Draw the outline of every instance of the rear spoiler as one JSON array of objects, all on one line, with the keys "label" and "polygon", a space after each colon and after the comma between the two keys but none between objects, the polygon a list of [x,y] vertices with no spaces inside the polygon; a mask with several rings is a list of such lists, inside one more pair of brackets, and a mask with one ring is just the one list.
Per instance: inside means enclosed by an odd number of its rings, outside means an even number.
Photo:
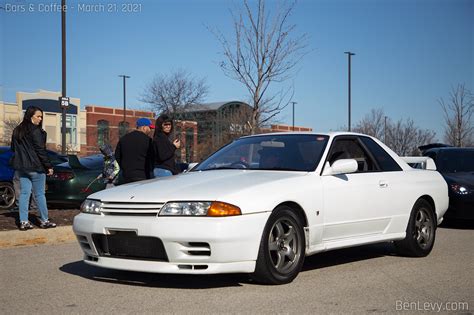
[{"label": "rear spoiler", "polygon": [[77,155],[68,155],[68,162],[71,168],[74,169],[85,169],[85,167],[81,164],[80,163],[78,158]]},{"label": "rear spoiler", "polygon": [[431,170],[437,170],[436,165],[433,159],[429,157],[422,156],[419,156],[415,157],[401,157],[403,160],[413,168]]}]

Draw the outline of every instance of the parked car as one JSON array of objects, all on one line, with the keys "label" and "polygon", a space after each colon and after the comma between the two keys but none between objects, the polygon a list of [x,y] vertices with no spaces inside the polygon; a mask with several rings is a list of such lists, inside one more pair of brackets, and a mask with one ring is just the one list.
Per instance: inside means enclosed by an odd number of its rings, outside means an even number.
[{"label": "parked car", "polygon": [[450,219],[474,220],[474,148],[440,147],[427,150],[423,153],[434,160],[437,168],[447,182],[449,189],[449,208],[445,216]]},{"label": "parked car", "polygon": [[[53,175],[47,177],[46,184],[46,198],[49,205],[53,207],[61,206],[78,208],[88,195],[101,190],[105,189],[106,184],[101,179],[97,180],[97,176],[102,172],[104,163],[103,154],[97,154],[79,158],[74,155],[69,155],[69,161],[55,166]],[[188,164],[179,162],[178,167],[181,171],[185,170]],[[117,181],[117,185],[123,184],[123,179],[120,172]]]},{"label": "parked car", "polygon": [[86,197],[92,193],[105,189],[105,183],[101,180],[96,180],[97,176],[102,172],[104,160],[102,154],[97,154],[79,158],[75,155],[69,155],[69,161],[58,165],[54,166],[54,172],[52,176],[48,176],[46,182],[46,198],[49,205],[54,206],[79,207]]},{"label": "parked car", "polygon": [[[5,146],[1,146],[0,149],[0,209],[8,209],[14,206],[15,202],[15,193],[12,181],[13,181],[14,171],[9,164],[10,159],[13,153],[9,147]],[[55,165],[66,162],[67,161],[67,157],[50,150],[47,150],[48,156],[54,166]]]},{"label": "parked car", "polygon": [[75,217],[73,228],[84,254],[84,261],[88,264],[106,268],[145,272],[188,274],[249,273],[260,282],[272,284],[289,283],[297,276],[307,255],[334,249],[384,241],[394,241],[399,254],[419,257],[428,255],[433,247],[437,228],[448,206],[447,184],[437,171],[414,169],[377,139],[360,134],[350,133],[278,133],[242,137],[222,148],[188,172],[176,176],[160,178],[124,185],[90,195],[81,206],[81,213]]}]

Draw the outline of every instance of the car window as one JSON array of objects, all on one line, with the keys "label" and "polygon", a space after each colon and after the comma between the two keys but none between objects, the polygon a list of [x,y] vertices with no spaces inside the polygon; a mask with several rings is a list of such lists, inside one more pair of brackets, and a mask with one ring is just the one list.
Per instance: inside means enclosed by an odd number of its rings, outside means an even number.
[{"label": "car window", "polygon": [[332,145],[327,161],[332,165],[336,161],[340,159],[355,159],[358,164],[358,169],[356,173],[377,171],[378,169],[376,165],[371,158],[365,151],[361,145],[358,142],[356,138],[336,138]]},{"label": "car window", "polygon": [[370,152],[375,159],[379,166],[382,171],[401,171],[402,169],[390,155],[374,141],[370,138],[366,137],[360,137],[361,140]]},{"label": "car window", "polygon": [[438,156],[436,163],[438,171],[445,173],[471,172],[474,172],[474,150],[456,150],[451,149],[445,150]]},{"label": "car window", "polygon": [[[102,169],[103,167],[103,155],[99,154],[97,155],[93,155],[81,158],[79,158],[79,163],[86,168],[91,169]],[[63,162],[65,163],[58,164],[58,166],[65,167],[70,167],[70,166],[69,162]]]},{"label": "car window", "polygon": [[79,159],[80,164],[87,168],[92,169],[102,169],[103,167],[103,155],[91,155],[93,156],[89,156],[82,158]]},{"label": "car window", "polygon": [[49,149],[47,152],[49,160],[50,160],[51,164],[55,165],[60,164],[66,162],[67,162],[67,158],[64,157],[60,155],[53,151],[49,151]]},{"label": "car window", "polygon": [[321,157],[328,140],[328,136],[316,135],[266,135],[241,138],[222,148],[200,164],[192,171],[204,171],[218,169],[234,169],[275,170],[314,171]]}]

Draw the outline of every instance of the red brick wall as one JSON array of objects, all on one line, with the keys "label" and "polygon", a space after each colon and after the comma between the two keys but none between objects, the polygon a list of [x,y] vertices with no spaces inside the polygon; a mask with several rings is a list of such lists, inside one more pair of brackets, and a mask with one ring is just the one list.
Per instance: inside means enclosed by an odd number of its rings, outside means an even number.
[{"label": "red brick wall", "polygon": [[[99,152],[97,144],[97,122],[100,120],[105,120],[109,122],[109,136],[110,144],[115,148],[116,145],[119,139],[119,123],[123,121],[123,109],[112,108],[89,105],[85,107],[86,111],[86,135],[87,143],[84,150],[86,154],[93,154]],[[126,110],[126,120],[129,124],[129,130],[135,129],[136,120],[143,117],[150,118],[154,123],[154,113],[145,111]]]},{"label": "red brick wall", "polygon": [[287,125],[271,125],[271,128],[265,128],[261,130],[263,133],[278,132],[288,132],[292,131],[301,132],[311,132],[312,130],[312,128],[296,126],[294,127]]}]

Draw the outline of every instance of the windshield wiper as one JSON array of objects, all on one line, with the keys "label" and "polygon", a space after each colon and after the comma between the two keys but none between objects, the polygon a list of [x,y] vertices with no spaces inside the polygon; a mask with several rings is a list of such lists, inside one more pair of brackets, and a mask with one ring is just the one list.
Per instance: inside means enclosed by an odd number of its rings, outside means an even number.
[{"label": "windshield wiper", "polygon": [[261,168],[257,170],[270,170],[287,171],[307,171],[305,170],[290,168],[278,167],[274,167],[272,168]]},{"label": "windshield wiper", "polygon": [[208,169],[196,170],[198,171],[202,171],[219,170],[231,170],[229,169],[236,170],[243,170],[247,168],[238,168],[232,167],[226,166],[228,167],[223,166],[222,167],[206,168]]}]

